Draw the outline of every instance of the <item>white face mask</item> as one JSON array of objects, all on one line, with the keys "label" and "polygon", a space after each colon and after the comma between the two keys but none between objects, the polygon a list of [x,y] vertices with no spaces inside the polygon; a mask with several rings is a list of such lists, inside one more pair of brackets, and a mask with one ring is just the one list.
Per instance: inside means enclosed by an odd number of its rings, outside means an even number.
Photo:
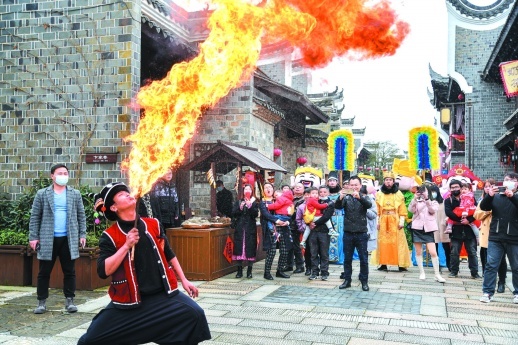
[{"label": "white face mask", "polygon": [[61,185],[59,186],[64,186],[68,183],[69,177],[65,175],[57,175],[55,180],[56,184]]},{"label": "white face mask", "polygon": [[437,196],[437,193],[436,192],[432,192],[432,198],[435,200]]},{"label": "white face mask", "polygon": [[512,191],[513,190],[514,190],[516,182],[510,181],[504,181],[503,184],[503,186],[507,188],[507,189]]}]

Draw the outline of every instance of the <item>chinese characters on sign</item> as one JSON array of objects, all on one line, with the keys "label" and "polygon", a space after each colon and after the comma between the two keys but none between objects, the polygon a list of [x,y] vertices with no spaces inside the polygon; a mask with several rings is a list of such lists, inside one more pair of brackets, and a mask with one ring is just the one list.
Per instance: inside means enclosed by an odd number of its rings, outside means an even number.
[{"label": "chinese characters on sign", "polygon": [[232,256],[234,244],[229,235],[227,238],[223,252],[223,254],[227,261],[230,263],[232,262]]},{"label": "chinese characters on sign", "polygon": [[506,62],[500,64],[499,69],[500,67],[500,72],[504,87],[507,97],[518,96],[518,60],[514,61]]},{"label": "chinese characters on sign", "polygon": [[88,163],[116,163],[117,161],[117,153],[87,153],[85,159],[87,164]]}]

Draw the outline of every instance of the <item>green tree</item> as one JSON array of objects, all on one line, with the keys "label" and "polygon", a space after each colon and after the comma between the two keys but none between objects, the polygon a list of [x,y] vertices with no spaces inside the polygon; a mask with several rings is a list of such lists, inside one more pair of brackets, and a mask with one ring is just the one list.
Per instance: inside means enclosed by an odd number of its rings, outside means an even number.
[{"label": "green tree", "polygon": [[404,156],[398,145],[390,141],[369,141],[364,144],[364,148],[369,151],[370,154],[368,158],[366,163],[367,167],[379,168],[379,171],[372,171],[376,178],[380,180],[383,172],[383,168],[390,169],[393,163],[394,158],[404,159]]}]

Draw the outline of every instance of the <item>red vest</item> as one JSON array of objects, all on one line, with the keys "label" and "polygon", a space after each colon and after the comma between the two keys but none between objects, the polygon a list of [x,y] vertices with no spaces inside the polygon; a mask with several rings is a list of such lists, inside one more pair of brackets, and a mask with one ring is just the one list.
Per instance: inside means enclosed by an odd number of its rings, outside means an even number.
[{"label": "red vest", "polygon": [[[113,303],[120,308],[126,308],[137,307],[141,301],[138,285],[135,272],[134,262],[131,261],[129,250],[121,264],[111,276],[112,280],[108,293]],[[165,239],[160,238],[160,229],[158,220],[151,218],[140,218],[146,224],[146,237],[152,244],[156,252],[155,257],[149,259],[156,260],[163,279],[165,289],[168,294],[175,292],[178,286],[177,280],[173,269],[166,260],[164,252]],[[116,222],[112,226],[105,231],[112,241],[118,251],[126,242],[126,235],[120,228]],[[140,238],[141,241],[146,239]]]}]

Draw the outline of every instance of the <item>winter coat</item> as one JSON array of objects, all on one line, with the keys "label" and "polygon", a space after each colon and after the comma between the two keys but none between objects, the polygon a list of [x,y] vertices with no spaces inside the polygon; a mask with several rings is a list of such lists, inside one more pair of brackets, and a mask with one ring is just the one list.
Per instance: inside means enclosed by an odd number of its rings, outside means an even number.
[{"label": "winter coat", "polygon": [[328,233],[329,231],[328,226],[327,228],[326,222],[331,219],[331,218],[334,214],[335,210],[335,206],[333,202],[328,198],[324,200],[320,199],[319,198],[319,202],[328,204],[328,206],[324,211],[323,215],[317,220],[314,220],[315,227],[314,227],[312,231],[317,232],[321,232]]},{"label": "winter coat", "polygon": [[366,214],[368,209],[372,208],[372,203],[370,198],[364,195],[360,195],[360,199],[356,199],[349,195],[345,195],[343,199],[338,198],[335,203],[335,209],[344,209],[345,214],[344,219],[344,232],[357,233],[364,233],[368,231],[367,224],[367,218]]},{"label": "winter coat", "polygon": [[293,199],[293,195],[291,191],[288,190],[283,192],[281,196],[280,196],[272,203],[267,205],[268,211],[275,211],[275,214],[291,216],[294,212]]},{"label": "winter coat", "polygon": [[484,211],[492,211],[492,219],[490,224],[489,241],[495,241],[513,244],[518,244],[518,194],[515,194],[510,198],[502,194],[497,194],[492,197],[490,195],[486,195],[480,204],[480,209]]},{"label": "winter coat", "polygon": [[492,211],[482,211],[479,204],[476,209],[474,214],[474,218],[481,221],[481,225],[479,228],[479,241],[480,247],[484,248],[488,248],[488,242],[489,236],[490,226],[492,219]]},{"label": "winter coat", "polygon": [[[452,232],[449,237],[456,240],[471,239],[477,238],[476,237],[470,225],[460,224],[456,224],[461,222],[461,218],[456,215],[453,211],[455,208],[460,206],[460,200],[456,199],[456,198],[452,196],[445,199],[444,202],[445,213],[448,218],[452,220],[457,223],[452,225]],[[465,218],[471,223],[475,220],[472,215]]]},{"label": "winter coat", "polygon": [[[32,207],[29,228],[29,241],[40,240],[40,249],[36,255],[39,260],[52,260],[54,236],[54,192],[53,185],[39,190],[36,194]],[[71,259],[74,260],[79,257],[79,238],[86,238],[86,217],[81,195],[79,191],[69,186],[66,187],[67,211],[67,236]]]},{"label": "winter coat", "polygon": [[438,226],[436,216],[439,205],[437,201],[433,201],[429,200],[425,201],[417,201],[415,197],[410,203],[409,207],[409,211],[413,213],[412,222],[412,229],[419,230],[423,230],[426,232],[431,232],[438,231]]},{"label": "winter coat", "polygon": [[378,233],[377,226],[378,222],[377,221],[378,214],[377,213],[377,206],[374,199],[373,195],[367,195],[373,205],[368,209],[366,214],[367,220],[367,226],[368,230],[369,238],[367,245],[367,249],[369,252],[375,250],[377,247],[377,231]]},{"label": "winter coat", "polygon": [[233,254],[237,256],[243,255],[243,234],[245,237],[245,254],[247,258],[252,258],[256,257],[257,245],[257,234],[256,219],[259,214],[259,207],[258,202],[254,199],[249,209],[245,204],[241,210],[240,206],[241,202],[244,202],[244,198],[235,202],[232,213],[232,218],[236,218],[236,225],[234,235],[234,247]]}]

